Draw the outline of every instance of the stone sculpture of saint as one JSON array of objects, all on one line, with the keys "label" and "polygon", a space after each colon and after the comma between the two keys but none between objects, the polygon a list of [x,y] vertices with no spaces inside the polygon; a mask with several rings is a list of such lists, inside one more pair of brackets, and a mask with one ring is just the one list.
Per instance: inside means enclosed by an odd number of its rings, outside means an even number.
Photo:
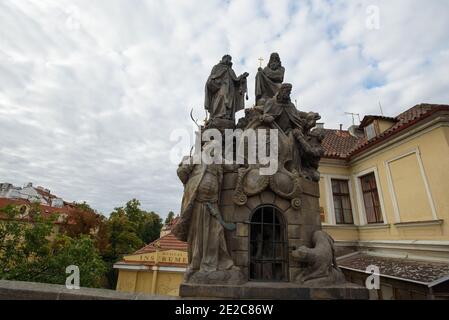
[{"label": "stone sculpture of saint", "polygon": [[179,240],[188,242],[188,257],[189,265],[185,275],[185,281],[188,282],[194,274],[196,278],[190,282],[208,283],[207,278],[209,274],[225,271],[236,271],[238,268],[234,266],[233,261],[228,251],[223,223],[218,206],[223,175],[223,165],[219,164],[206,164],[204,161],[200,164],[190,164],[184,160],[177,170],[178,175],[184,186],[184,193],[182,203],[180,219],[173,228],[172,232]]},{"label": "stone sculpture of saint", "polygon": [[316,121],[320,119],[319,114],[311,112],[309,113],[299,111],[291,101],[290,95],[292,88],[291,84],[286,83],[282,84],[277,94],[266,102],[263,108],[263,114],[262,118],[265,123],[271,123],[276,128],[283,132],[283,135],[290,139],[291,150],[290,169],[295,169],[305,177],[315,181],[319,181],[318,165],[320,157],[325,153],[321,145],[323,138],[321,131],[311,132],[311,129],[316,126]]},{"label": "stone sculpture of saint", "polygon": [[268,65],[264,68],[259,68],[256,78],[255,85],[256,105],[262,105],[267,100],[275,96],[284,80],[285,68],[283,67],[278,53],[272,53]]},{"label": "stone sculpture of saint", "polygon": [[301,173],[301,161],[300,146],[298,145],[297,136],[303,132],[303,128],[306,120],[302,117],[302,113],[298,110],[292,102],[290,96],[292,88],[291,84],[286,83],[281,85],[281,86],[275,97],[267,100],[263,108],[263,114],[262,118],[263,122],[270,124],[270,123],[279,130],[280,138],[284,137],[290,141],[286,144],[290,146],[290,152],[289,170],[295,169]]},{"label": "stone sculpture of saint", "polygon": [[232,57],[229,55],[225,55],[219,63],[214,66],[207,81],[205,89],[205,109],[209,112],[211,121],[216,118],[230,120],[234,121],[236,112],[244,109],[245,103],[245,96],[247,92],[247,78],[249,74],[245,72],[245,73],[237,77],[232,67]]}]

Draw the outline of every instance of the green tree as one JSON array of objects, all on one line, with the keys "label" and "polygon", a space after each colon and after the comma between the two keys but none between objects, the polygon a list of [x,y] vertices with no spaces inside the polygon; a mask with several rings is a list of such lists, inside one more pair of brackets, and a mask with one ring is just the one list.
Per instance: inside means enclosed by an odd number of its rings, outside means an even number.
[{"label": "green tree", "polygon": [[162,226],[162,220],[158,214],[154,212],[146,212],[140,208],[140,201],[133,199],[126,203],[124,207],[115,208],[111,214],[107,222],[110,249],[108,253],[103,256],[104,260],[110,267],[107,276],[110,288],[115,288],[116,285],[117,273],[111,266],[119,260],[126,254],[130,254],[141,248],[145,245],[155,240],[159,237]]},{"label": "green tree", "polygon": [[55,283],[64,284],[67,276],[65,272],[67,266],[74,265],[79,267],[80,275],[80,285],[84,287],[102,287],[104,283],[104,277],[107,270],[106,265],[99,254],[91,238],[87,235],[83,235],[76,239],[61,235],[56,238],[53,250],[54,254],[49,258],[37,265],[43,271],[32,278],[33,281],[51,283]]},{"label": "green tree", "polygon": [[108,223],[110,228],[110,240],[112,255],[118,259],[122,255],[131,253],[139,248],[145,244],[138,235],[137,230],[137,224],[130,220],[128,216],[123,208],[116,208],[114,212],[110,216]]},{"label": "green tree", "polygon": [[105,265],[91,238],[85,235],[75,239],[55,232],[55,216],[45,217],[41,214],[39,205],[33,205],[27,217],[23,217],[17,207],[9,206],[0,210],[0,214],[4,218],[0,223],[0,278],[11,280],[33,281],[60,284],[64,284],[67,276],[65,272],[67,265],[77,265],[80,270],[80,281],[82,286],[93,287],[99,287],[106,271]]},{"label": "green tree", "polygon": [[71,210],[66,224],[64,224],[61,231],[68,236],[74,238],[78,238],[83,235],[88,235],[93,239],[96,247],[102,255],[106,255],[110,247],[110,234],[107,222],[107,218],[93,209],[85,202],[81,203],[75,203],[75,207]]},{"label": "green tree", "polygon": [[174,219],[175,215],[174,212],[170,211],[167,216],[165,220],[165,224],[167,224],[171,223]]},{"label": "green tree", "polygon": [[128,217],[130,222],[134,224],[138,237],[146,244],[147,244],[155,240],[159,237],[162,226],[162,220],[158,214],[152,211],[148,213],[140,208],[140,203],[137,199],[132,199],[126,203],[124,209],[125,213]]}]

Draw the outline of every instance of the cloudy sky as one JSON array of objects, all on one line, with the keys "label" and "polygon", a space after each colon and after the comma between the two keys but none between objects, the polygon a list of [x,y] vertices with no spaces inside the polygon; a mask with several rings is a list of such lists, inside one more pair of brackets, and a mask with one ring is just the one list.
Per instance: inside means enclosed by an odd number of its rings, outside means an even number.
[{"label": "cloudy sky", "polygon": [[247,106],[253,104],[254,78],[261,55],[267,62],[270,52],[278,51],[286,70],[286,80],[294,85],[293,95],[301,109],[319,111],[327,128],[336,128],[341,123],[347,128],[353,120],[343,113],[379,114],[379,100],[386,115],[394,115],[420,102],[449,103],[449,0],[332,1],[326,0],[221,1],[89,0],[0,0],[0,181],[21,185],[29,181],[47,187],[66,200],[86,201],[105,214],[132,198],[140,199],[144,209],[157,211],[164,217],[170,209],[178,213],[183,188],[176,176],[176,163],[168,156],[179,142],[170,139],[174,132],[193,129],[188,113],[192,107],[197,118],[203,118],[204,84],[211,69],[226,52],[232,54],[236,73],[250,72],[250,99]]}]

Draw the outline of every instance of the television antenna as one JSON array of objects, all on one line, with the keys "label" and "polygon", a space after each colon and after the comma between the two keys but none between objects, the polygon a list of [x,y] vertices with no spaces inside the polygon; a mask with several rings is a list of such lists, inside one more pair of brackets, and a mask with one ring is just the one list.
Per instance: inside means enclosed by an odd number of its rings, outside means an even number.
[{"label": "television antenna", "polygon": [[345,112],[346,115],[348,115],[352,116],[352,122],[354,126],[355,124],[355,116],[359,117],[358,118],[359,123],[361,122],[360,118],[360,114],[357,113]]},{"label": "television antenna", "polygon": [[380,101],[378,102],[380,110],[382,116],[384,116],[384,115],[383,111],[382,106]]}]

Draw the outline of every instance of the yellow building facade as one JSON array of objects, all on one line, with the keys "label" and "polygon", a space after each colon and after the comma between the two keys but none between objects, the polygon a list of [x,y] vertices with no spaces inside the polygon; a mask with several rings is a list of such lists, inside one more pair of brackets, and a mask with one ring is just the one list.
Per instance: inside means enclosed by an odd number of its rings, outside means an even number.
[{"label": "yellow building facade", "polygon": [[356,252],[381,257],[402,259],[397,264],[411,260],[449,264],[449,106],[424,104],[416,106],[393,118],[381,116],[366,116],[359,127],[352,127],[349,131],[335,130],[324,130],[325,138],[323,142],[326,152],[320,163],[320,204],[322,212],[323,229],[332,235],[339,249],[350,248]]},{"label": "yellow building facade", "polygon": [[[388,243],[393,247],[418,251],[425,250],[426,256],[433,251],[438,259],[449,259],[449,174],[449,108],[441,108],[434,112],[431,107],[428,112],[433,113],[399,131],[383,139],[381,135],[389,130],[386,121],[372,120],[374,124],[381,122],[383,128],[372,141],[365,142],[366,138],[360,137],[353,146],[354,150],[340,156],[325,156],[320,163],[321,178],[320,183],[320,202],[324,215],[323,228],[331,234],[338,242],[351,241],[360,246],[374,246],[388,248]],[[340,205],[333,202],[340,199],[331,185],[344,180],[347,184],[350,209],[353,221],[341,221],[335,216],[341,213]],[[362,186],[363,178],[369,175],[373,177],[378,196],[379,216],[377,220],[367,219],[367,209],[371,211],[369,196]],[[357,152],[357,148],[361,143],[365,143],[361,151]],[[390,127],[395,126],[397,121],[390,121]]]},{"label": "yellow building facade", "polygon": [[183,279],[187,264],[187,257],[186,244],[176,239],[171,233],[167,233],[154,242],[139,250],[133,254],[125,256],[122,261],[114,264],[114,268],[118,270],[118,278],[116,290],[124,292],[151,294],[149,295],[179,296],[179,287]]}]

